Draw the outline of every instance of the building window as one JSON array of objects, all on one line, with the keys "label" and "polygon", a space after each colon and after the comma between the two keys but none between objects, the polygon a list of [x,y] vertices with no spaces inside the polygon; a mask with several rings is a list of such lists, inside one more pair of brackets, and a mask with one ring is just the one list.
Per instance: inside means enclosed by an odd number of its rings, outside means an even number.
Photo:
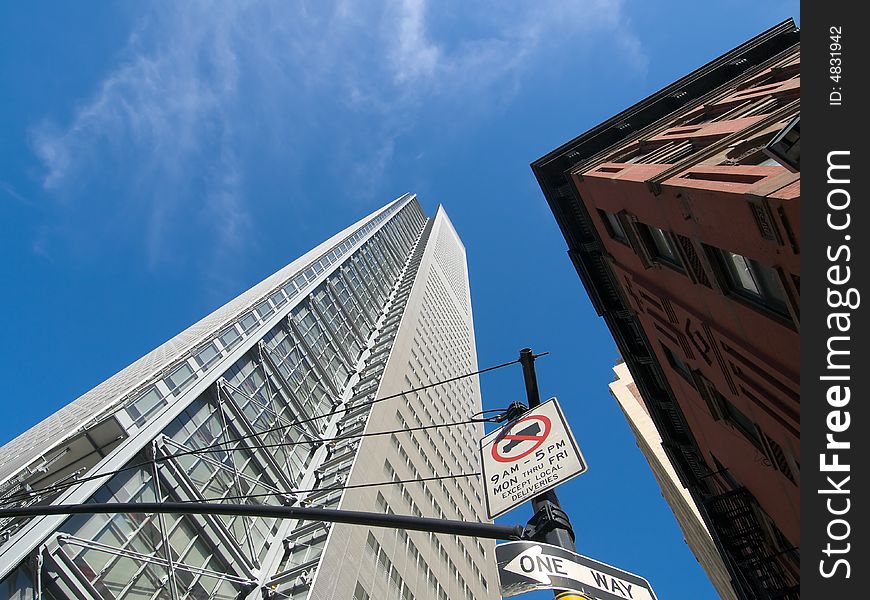
[{"label": "building window", "polygon": [[760,451],[764,452],[764,446],[758,429],[752,420],[719,392],[711,383],[707,382],[706,389],[708,397],[706,399],[714,419],[719,420],[723,420],[739,432]]},{"label": "building window", "polygon": [[177,394],[184,390],[190,382],[194,379],[195,375],[193,370],[189,364],[185,362],[173,371],[172,374],[165,378],[164,381],[172,392]]},{"label": "building window", "polygon": [[628,239],[625,230],[620,221],[619,217],[615,214],[602,210],[598,210],[599,214],[605,226],[605,228],[611,238],[626,244],[628,243]]},{"label": "building window", "polygon": [[707,405],[714,420],[723,421],[739,433],[770,461],[770,466],[781,472],[793,482],[795,482],[790,463],[780,445],[764,434],[756,423],[722,394],[718,390],[715,385],[700,373],[696,371],[694,375],[696,379],[696,387]]},{"label": "building window", "polygon": [[652,258],[657,261],[664,263],[682,270],[682,262],[676,250],[673,242],[669,233],[657,227],[639,223],[638,228],[645,245]]},{"label": "building window", "polygon": [[670,366],[685,379],[691,383],[693,383],[692,373],[691,369],[688,365],[666,346],[662,344],[661,346],[663,351]]},{"label": "building window", "polygon": [[776,269],[763,265],[755,260],[730,251],[707,247],[710,254],[712,254],[721,268],[728,291],[747,299],[768,309],[782,316],[789,317],[788,302],[785,290]]},{"label": "building window", "polygon": [[370,600],[370,595],[366,591],[362,584],[358,582],[354,591],[353,600]]},{"label": "building window", "polygon": [[767,145],[764,150],[765,154],[793,172],[800,172],[800,114],[791,120]]},{"label": "building window", "polygon": [[166,401],[156,389],[152,387],[145,393],[140,396],[130,404],[127,408],[128,413],[135,423],[140,424],[143,422],[160,408],[166,404]]}]

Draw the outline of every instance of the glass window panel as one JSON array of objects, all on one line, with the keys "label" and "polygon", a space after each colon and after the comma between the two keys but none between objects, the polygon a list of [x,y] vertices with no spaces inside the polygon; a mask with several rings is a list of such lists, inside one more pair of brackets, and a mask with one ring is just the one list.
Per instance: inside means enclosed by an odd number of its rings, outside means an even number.
[{"label": "glass window panel", "polygon": [[[187,553],[187,549],[195,537],[196,533],[194,528],[183,520],[173,517],[174,527],[167,522],[167,529],[171,529],[169,537],[169,544],[173,551],[173,557],[185,557]],[[203,563],[194,561],[186,564],[195,565],[199,565]]]},{"label": "glass window panel", "polygon": [[151,388],[141,396],[132,402],[127,409],[132,419],[136,422],[143,420],[149,416],[166,403],[166,402],[155,388]]},{"label": "glass window panel", "polygon": [[279,290],[279,291],[273,294],[270,299],[273,304],[279,307],[286,303],[287,299],[283,292]]},{"label": "glass window panel", "polygon": [[[240,591],[240,588],[226,581],[219,581],[212,593],[211,599],[215,600],[236,600]],[[217,581],[217,580],[208,577],[207,582]],[[206,585],[205,581],[202,585]]]},{"label": "glass window panel", "polygon": [[274,310],[268,301],[264,301],[259,305],[256,310],[261,318],[265,317],[272,313]]},{"label": "glass window panel", "polygon": [[25,567],[23,566],[17,568],[4,579],[0,583],[0,598],[12,600],[33,600],[35,597],[35,589],[31,575]]},{"label": "glass window panel", "polygon": [[207,367],[219,357],[219,352],[214,344],[210,343],[199,351],[197,355],[197,359],[200,365]]},{"label": "glass window panel", "polygon": [[240,339],[240,335],[234,326],[230,326],[219,338],[224,347],[228,349],[234,346],[236,342]]},{"label": "glass window panel", "polygon": [[[168,574],[164,568],[154,565],[148,565],[143,569],[141,574],[133,583],[128,591],[123,596],[123,600],[150,600],[154,597],[155,591],[160,590],[156,597],[159,600],[170,600],[171,596],[171,592],[168,588]],[[126,583],[130,581],[129,578]]]},{"label": "glass window panel", "polygon": [[712,248],[712,252],[718,255],[724,265],[728,281],[728,286],[736,293],[744,296],[784,316],[789,317],[787,296],[779,275],[776,269],[762,264],[750,258],[728,251]]},{"label": "glass window panel", "polygon": [[174,572],[177,588],[185,593],[182,597],[189,598],[194,598],[198,597],[207,599],[208,597],[201,588],[194,583],[197,577],[197,575],[182,568],[177,568]]},{"label": "glass window panel", "polygon": [[[151,565],[145,567],[141,576],[136,576],[144,562],[128,557],[114,557],[110,554],[101,552],[98,554],[106,554],[113,559],[109,568],[99,573],[98,577],[93,583],[96,588],[109,598],[123,598],[128,599],[151,598],[160,587],[159,580],[168,575],[163,568]],[[131,587],[122,597],[121,592],[129,586]],[[160,577],[155,571],[159,569]]]},{"label": "glass window panel", "polygon": [[189,364],[185,362],[175,369],[170,376],[164,380],[172,391],[181,391],[192,381],[194,373]]},{"label": "glass window panel", "polygon": [[353,600],[370,600],[370,596],[365,590],[360,583],[357,583],[353,596]]},{"label": "glass window panel", "polygon": [[204,543],[197,539],[190,539],[190,535],[195,535],[188,529],[184,532],[184,536],[179,538],[172,543],[179,543],[178,548],[181,548],[181,544],[186,543],[187,553],[181,556],[181,560],[188,565],[200,567],[207,563],[212,554],[211,549]]},{"label": "glass window panel", "polygon": [[750,264],[758,282],[766,297],[785,306],[787,299],[779,275],[775,269],[761,264],[756,261],[749,259]]},{"label": "glass window panel", "polygon": [[240,320],[240,324],[243,331],[248,332],[257,322],[257,317],[253,313],[249,313]]},{"label": "glass window panel", "polygon": [[727,251],[725,253],[729,270],[734,278],[734,283],[744,290],[757,295],[760,294],[760,289],[756,283],[748,262],[743,256]]},{"label": "glass window panel", "polygon": [[624,229],[618,218],[615,214],[605,211],[600,211],[604,218],[608,227],[611,237],[620,241],[626,241],[627,237]]},{"label": "glass window panel", "polygon": [[656,250],[659,256],[671,262],[679,264],[679,259],[673,247],[667,234],[661,229],[650,225],[649,229],[650,235]]}]

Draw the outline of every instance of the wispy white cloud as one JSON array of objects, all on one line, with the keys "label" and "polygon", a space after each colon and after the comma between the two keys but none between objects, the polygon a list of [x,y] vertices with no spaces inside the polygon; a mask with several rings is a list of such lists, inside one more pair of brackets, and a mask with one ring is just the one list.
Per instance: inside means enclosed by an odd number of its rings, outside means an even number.
[{"label": "wispy white cloud", "polygon": [[[536,2],[509,2],[485,0],[459,6],[425,0],[403,0],[388,12],[386,35],[389,61],[396,84],[421,83],[427,95],[435,90],[442,96],[451,96],[463,91],[479,92],[517,76],[530,69],[547,67],[534,63],[535,58],[558,47],[579,52],[604,51],[619,54],[610,58],[616,61],[627,59],[633,68],[645,71],[646,63],[639,42],[623,9],[623,0],[543,0]],[[466,36],[452,36],[457,21],[472,27]],[[584,44],[585,40],[594,40],[595,46]],[[489,99],[481,97],[480,102],[485,105]],[[422,95],[420,85],[414,87]]]},{"label": "wispy white cloud", "polygon": [[20,193],[8,182],[0,180],[0,191],[2,194],[11,198],[22,204],[29,206],[36,206],[33,202]]},{"label": "wispy white cloud", "polygon": [[[627,21],[620,0],[543,0],[525,3],[486,1],[474,3],[416,0],[356,2],[345,0],[315,2],[280,0],[222,2],[192,0],[148,5],[113,68],[65,124],[48,119],[32,130],[32,146],[44,166],[43,184],[46,190],[75,202],[91,182],[110,177],[147,218],[145,236],[152,265],[172,255],[171,235],[181,218],[199,219],[214,237],[214,265],[231,253],[243,251],[255,220],[249,195],[250,165],[266,154],[279,154],[289,166],[311,145],[333,136],[331,152],[346,160],[354,189],[373,191],[394,160],[399,139],[434,110],[459,121],[507,104],[519,88],[523,74],[537,67],[534,59],[560,48],[577,49],[585,38],[617,40],[613,47],[638,71],[645,68],[642,50]],[[100,209],[110,212],[136,211],[134,206],[114,206],[107,200]]]},{"label": "wispy white cloud", "polygon": [[402,0],[398,5],[395,30],[395,45],[390,51],[390,57],[397,83],[411,83],[415,80],[422,77],[430,77],[434,74],[441,60],[441,49],[428,39],[426,29],[426,13],[427,4],[426,0]]},{"label": "wispy white cloud", "polygon": [[[230,117],[237,94],[239,75],[233,29],[240,5],[230,4],[221,10],[211,10],[208,2],[173,3],[142,16],[139,26],[130,35],[119,65],[100,82],[94,95],[77,109],[71,122],[63,128],[46,121],[32,130],[32,147],[45,165],[44,187],[65,197],[71,188],[84,187],[89,180],[117,176],[129,194],[126,202],[146,202],[149,224],[143,237],[147,240],[149,260],[154,263],[167,257],[166,229],[184,197],[185,180],[200,175],[190,170],[196,158],[206,157],[230,172],[236,168],[231,156],[223,152],[213,157],[211,145],[215,139],[231,139],[234,122]],[[238,186],[224,177],[214,177],[202,191],[206,202],[224,206],[239,199],[233,196]],[[225,213],[239,222],[230,226],[223,224],[216,228],[220,244],[233,242],[231,233],[246,222],[240,205]],[[105,173],[112,168],[124,169],[124,173]]]}]

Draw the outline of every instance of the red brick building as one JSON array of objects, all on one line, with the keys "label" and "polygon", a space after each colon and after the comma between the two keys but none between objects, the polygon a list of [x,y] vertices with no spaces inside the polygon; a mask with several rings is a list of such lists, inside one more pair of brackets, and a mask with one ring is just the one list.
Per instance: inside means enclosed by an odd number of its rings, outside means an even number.
[{"label": "red brick building", "polygon": [[532,166],[569,246],[569,254],[596,308],[610,327],[679,475],[697,503],[741,597],[749,599],[799,598],[799,461],[800,445],[799,340],[800,316],[799,159],[800,65],[799,33],[791,19],[741,45],[535,162]]}]

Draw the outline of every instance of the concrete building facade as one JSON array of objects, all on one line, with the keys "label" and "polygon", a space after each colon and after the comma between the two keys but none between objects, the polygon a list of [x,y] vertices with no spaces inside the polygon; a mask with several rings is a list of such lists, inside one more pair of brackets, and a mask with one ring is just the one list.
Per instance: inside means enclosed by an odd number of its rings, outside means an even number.
[{"label": "concrete building facade", "polygon": [[[385,511],[477,521],[486,519],[477,477],[476,450],[481,424],[438,427],[419,431],[369,436],[374,433],[465,421],[482,407],[476,376],[398,396],[406,390],[475,371],[477,367],[465,250],[443,208],[427,219],[415,197],[408,193],[321,244],[0,449],[0,506],[99,502],[192,501],[279,504]],[[498,595],[492,543],[451,536],[264,518],[132,514],[41,517],[0,521],[0,599],[233,599],[494,598]],[[458,477],[402,484],[395,481],[448,476]]]},{"label": "concrete building facade", "polygon": [[[610,328],[683,485],[691,494],[741,598],[797,598],[799,594],[800,318],[800,186],[799,161],[800,67],[799,31],[788,20],[745,43],[536,161],[532,167],[569,246],[568,252],[593,303]],[[777,143],[785,137],[790,141],[786,151]]]},{"label": "concrete building facade", "polygon": [[662,439],[653,422],[625,363],[621,362],[614,367],[615,379],[609,386],[611,393],[618,402],[635,437],[639,449],[646,459],[661,489],[664,499],[668,502],[683,533],[685,541],[704,570],[722,600],[737,600],[728,571],[718,552],[696,504],[688,491],[682,484],[662,445]]}]

